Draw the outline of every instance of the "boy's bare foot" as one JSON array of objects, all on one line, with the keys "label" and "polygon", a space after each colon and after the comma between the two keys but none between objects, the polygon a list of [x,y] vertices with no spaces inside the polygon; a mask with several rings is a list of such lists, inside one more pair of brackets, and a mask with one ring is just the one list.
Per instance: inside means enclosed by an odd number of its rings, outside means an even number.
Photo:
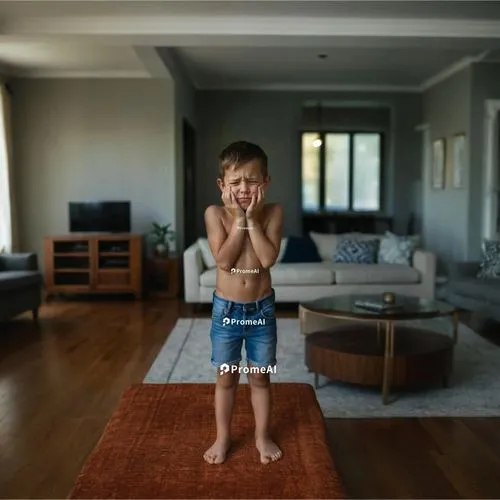
[{"label": "boy's bare foot", "polygon": [[276,461],[282,458],[282,452],[279,448],[271,439],[267,437],[261,438],[256,438],[256,446],[260,454],[260,459],[263,464],[266,464],[272,461]]},{"label": "boy's bare foot", "polygon": [[225,439],[217,439],[214,443],[204,454],[204,458],[207,463],[212,464],[219,464],[224,462],[228,451],[230,447],[230,439],[229,438]]}]

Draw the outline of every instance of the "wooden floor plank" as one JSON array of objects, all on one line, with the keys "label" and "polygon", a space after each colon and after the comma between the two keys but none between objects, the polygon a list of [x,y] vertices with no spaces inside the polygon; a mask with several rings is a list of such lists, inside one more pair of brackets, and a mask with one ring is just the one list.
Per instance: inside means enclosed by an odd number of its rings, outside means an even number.
[{"label": "wooden floor plank", "polygon": [[[437,449],[437,445],[427,433],[417,418],[403,419],[327,419],[331,448],[339,459],[339,465],[348,489],[353,498],[455,498],[459,496],[452,484],[432,462],[430,453]],[[363,470],[361,482],[359,470]]]},{"label": "wooden floor plank", "polygon": [[[96,444],[122,394],[131,383],[141,383],[179,317],[210,317],[210,308],[206,306],[193,313],[192,308],[181,301],[156,300],[146,301],[97,299],[81,300],[56,300],[42,306],[39,327],[34,325],[28,313],[0,326],[0,498],[65,498],[85,460]],[[500,418],[449,418],[399,419],[327,419],[327,425],[331,448],[351,498],[500,498],[500,440]],[[277,317],[297,317],[297,307],[279,307]]]}]

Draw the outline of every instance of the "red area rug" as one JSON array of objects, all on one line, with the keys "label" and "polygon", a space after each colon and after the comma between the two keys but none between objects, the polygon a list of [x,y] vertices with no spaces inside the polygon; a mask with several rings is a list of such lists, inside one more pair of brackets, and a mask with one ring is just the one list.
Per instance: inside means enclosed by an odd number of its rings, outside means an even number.
[{"label": "red area rug", "polygon": [[239,385],[232,425],[233,446],[224,465],[209,465],[203,459],[203,454],[215,439],[214,398],[214,384],[140,384],[131,386],[124,394],[94,450],[87,459],[68,498],[102,499],[219,498],[229,499],[286,498],[330,499],[347,498],[329,450],[323,417],[313,389],[309,384],[277,383],[272,385],[273,404],[272,435],[285,454],[280,461],[262,465],[253,439],[254,421],[248,384]]}]

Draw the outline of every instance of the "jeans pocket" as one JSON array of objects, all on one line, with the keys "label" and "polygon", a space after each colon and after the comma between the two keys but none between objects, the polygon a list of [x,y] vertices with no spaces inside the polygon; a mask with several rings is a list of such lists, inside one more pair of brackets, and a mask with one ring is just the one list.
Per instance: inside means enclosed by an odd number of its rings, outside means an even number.
[{"label": "jeans pocket", "polygon": [[267,320],[271,320],[275,319],[275,307],[274,303],[272,304],[267,304],[263,306],[260,310],[260,313],[263,318]]},{"label": "jeans pocket", "polygon": [[218,319],[222,320],[226,315],[227,317],[227,308],[225,305],[221,304],[214,304],[212,308],[212,319]]}]

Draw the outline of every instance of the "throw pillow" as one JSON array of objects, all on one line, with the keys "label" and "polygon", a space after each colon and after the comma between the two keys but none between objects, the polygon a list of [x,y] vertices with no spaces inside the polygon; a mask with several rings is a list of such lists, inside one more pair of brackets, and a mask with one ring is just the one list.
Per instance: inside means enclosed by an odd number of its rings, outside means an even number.
[{"label": "throw pillow", "polygon": [[377,256],[379,248],[379,239],[369,240],[364,240],[350,239],[346,238],[341,240],[338,245],[334,258],[334,262],[353,263],[375,264],[377,261]]},{"label": "throw pillow", "polygon": [[323,261],[332,261],[338,242],[340,239],[340,235],[334,234],[323,233],[319,233],[311,231],[309,235],[314,242],[317,248],[318,252],[321,257]]},{"label": "throw pillow", "polygon": [[281,239],[280,247],[276,262],[281,262],[286,249],[288,238],[285,237]]},{"label": "throw pillow", "polygon": [[204,264],[208,269],[216,267],[216,262],[209,245],[207,238],[199,238],[198,243],[201,253]]},{"label": "throw pillow", "polygon": [[481,247],[483,253],[479,271],[477,277],[481,279],[496,278],[500,278],[500,241],[484,240]]},{"label": "throw pillow", "polygon": [[301,237],[293,236],[289,236],[287,242],[285,251],[281,260],[282,263],[299,263],[318,262],[322,262],[321,256],[319,254],[316,246],[313,240],[308,236]]},{"label": "throw pillow", "polygon": [[378,262],[381,263],[396,264],[411,265],[414,252],[420,244],[420,235],[402,236],[398,236],[388,231],[387,231],[385,237],[381,239],[378,257]]}]

